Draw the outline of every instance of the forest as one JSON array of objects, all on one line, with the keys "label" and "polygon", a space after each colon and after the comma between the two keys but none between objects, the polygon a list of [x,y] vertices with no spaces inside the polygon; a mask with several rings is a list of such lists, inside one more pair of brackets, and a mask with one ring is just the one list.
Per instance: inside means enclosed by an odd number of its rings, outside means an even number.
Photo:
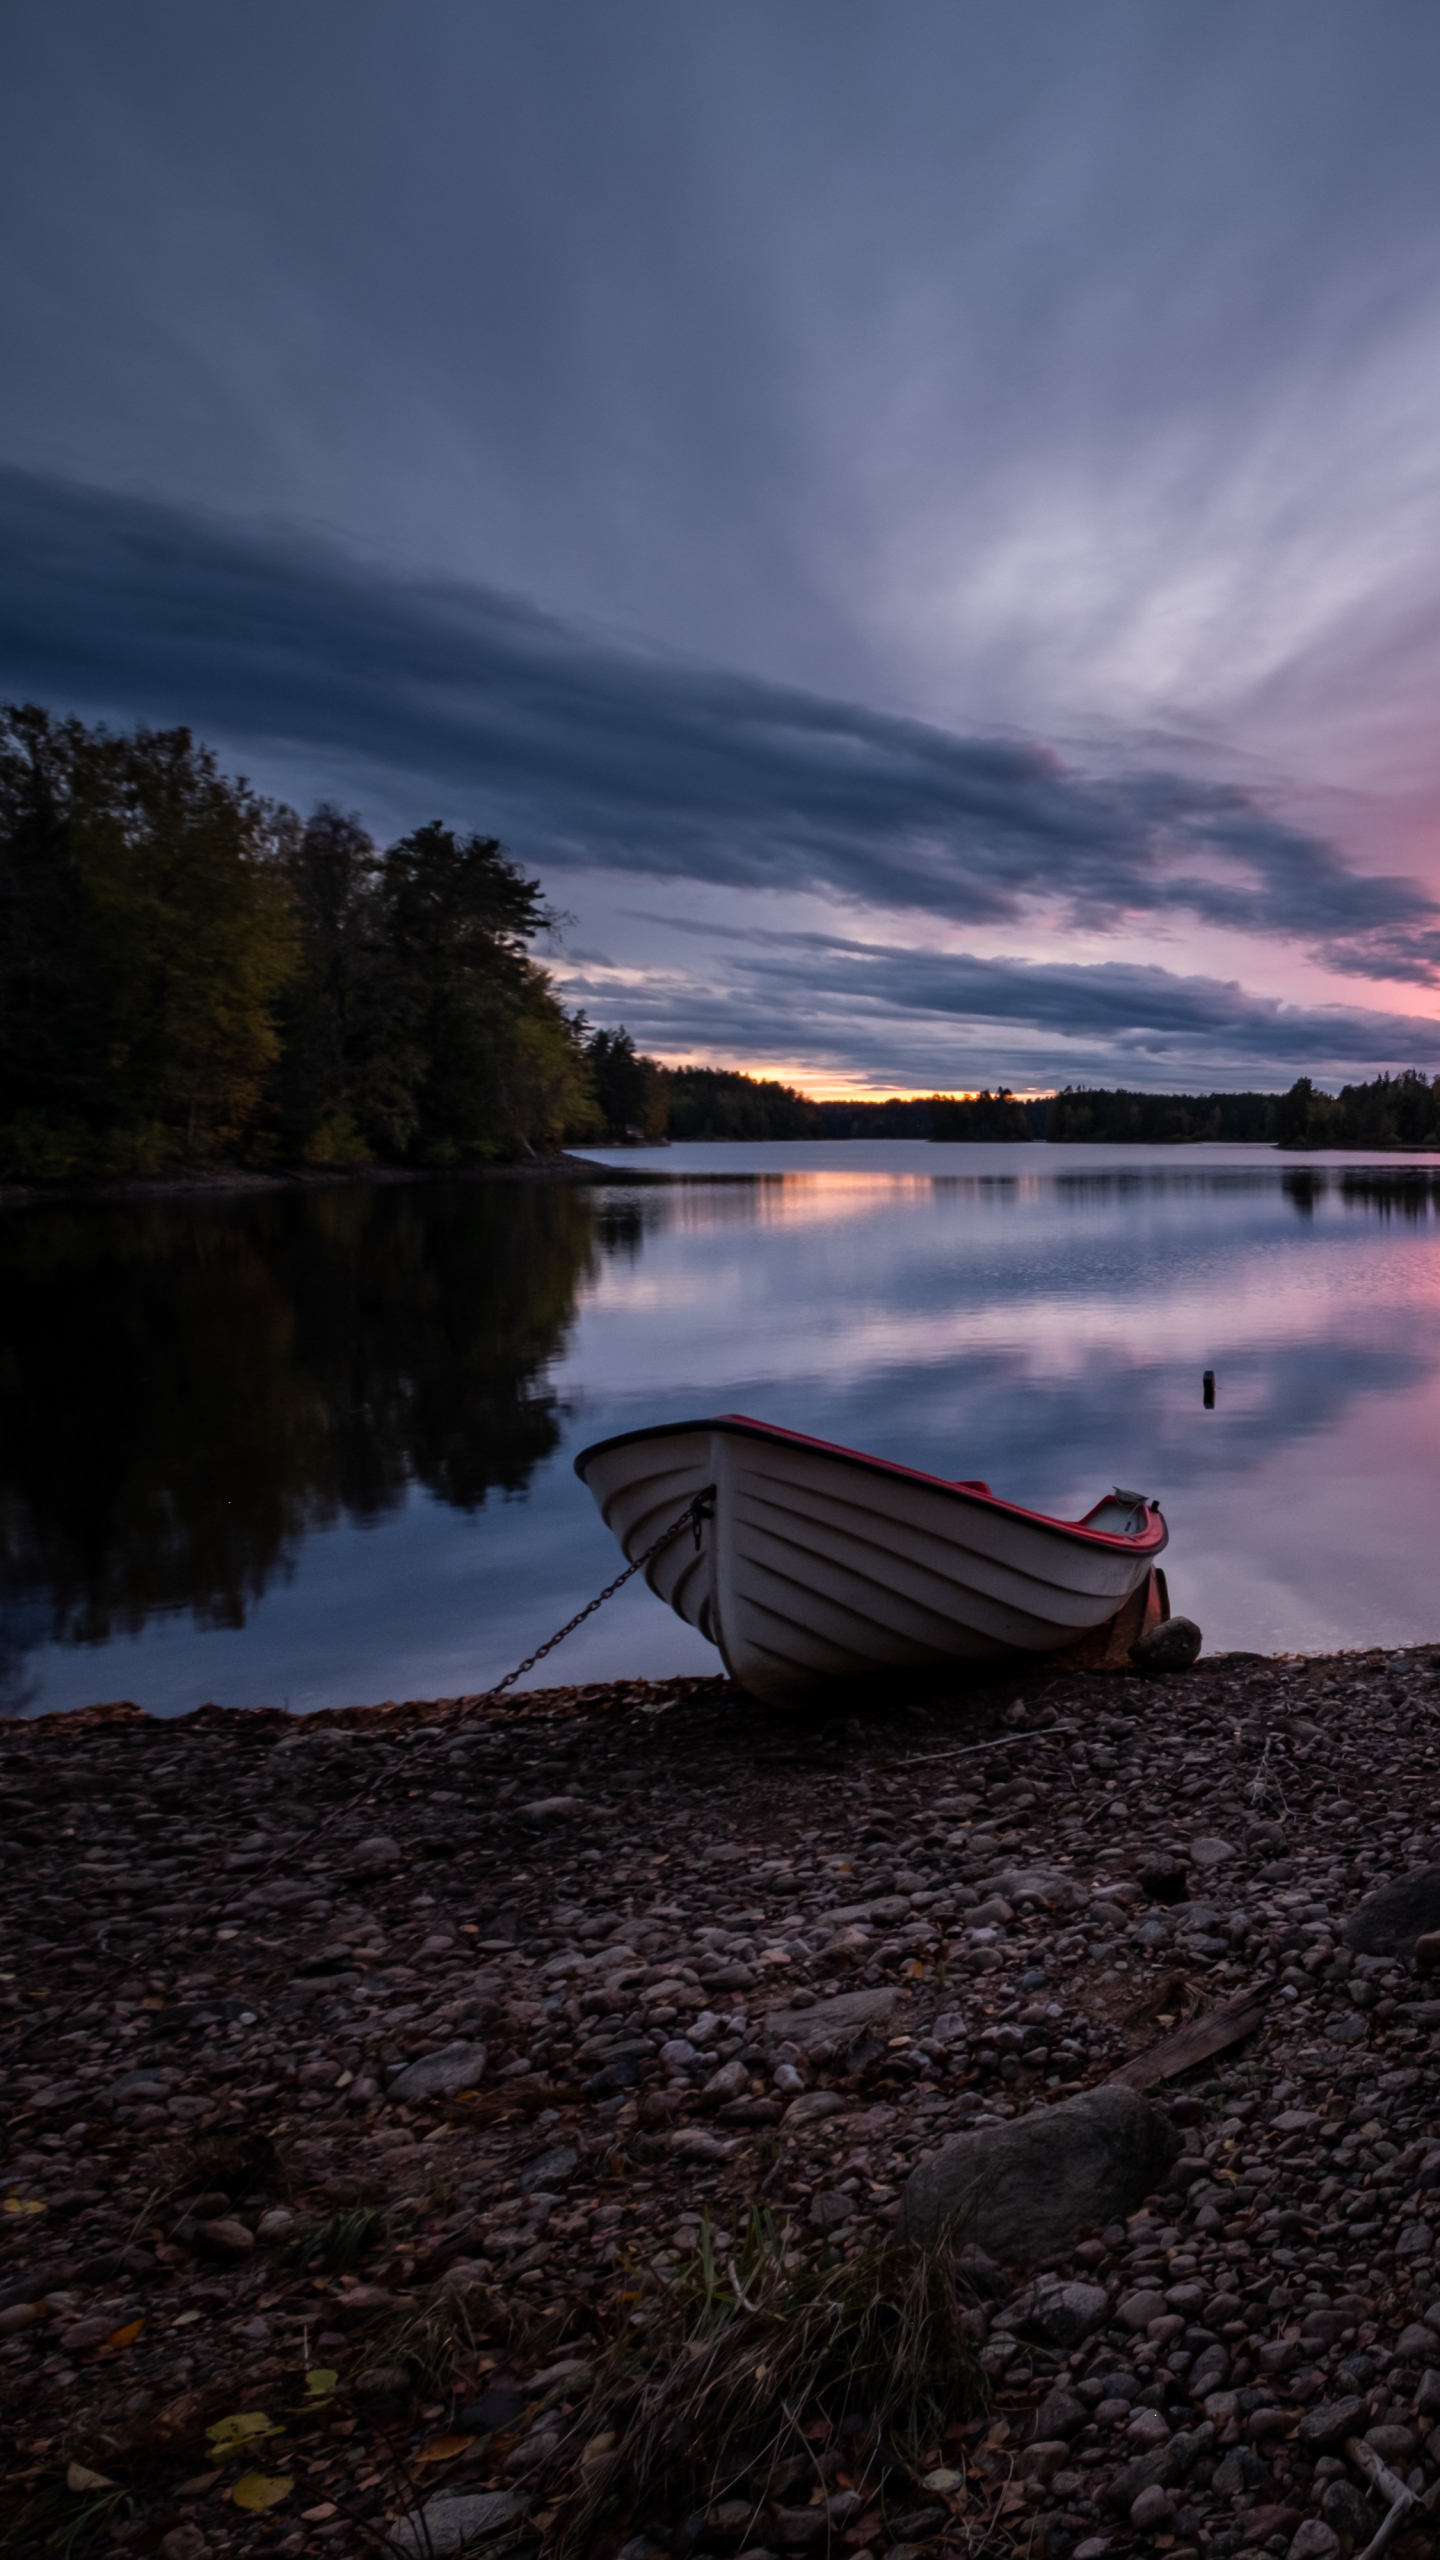
[{"label": "forest", "polygon": [[497,838],[428,821],[382,850],[356,818],[325,802],[305,818],[221,771],[214,753],[184,729],[116,732],[27,705],[0,710],[0,1177],[45,1182],[157,1173],[178,1166],[448,1169],[546,1156],[568,1144],[860,1137],[1126,1143],[1241,1141],[1294,1147],[1440,1148],[1440,1084],[1413,1070],[1327,1093],[1303,1077],[1286,1093],[1156,1094],[1085,1088],[1021,1099],[1009,1091],[818,1101],[785,1083],[699,1063],[664,1064],[641,1053],[624,1027],[598,1028],[565,1007],[530,946],[557,918]]}]

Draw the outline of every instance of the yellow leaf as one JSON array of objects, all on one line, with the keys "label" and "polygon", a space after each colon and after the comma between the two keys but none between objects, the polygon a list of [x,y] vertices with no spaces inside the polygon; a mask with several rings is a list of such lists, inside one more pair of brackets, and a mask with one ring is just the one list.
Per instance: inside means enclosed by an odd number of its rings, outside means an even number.
[{"label": "yellow leaf", "polygon": [[117,2328],[103,2341],[107,2348],[116,2349],[128,2347],[138,2338],[145,2324],[143,2316]]},{"label": "yellow leaf", "polygon": [[293,2476],[285,2475],[271,2477],[252,2471],[242,2475],[231,2490],[231,2500],[234,2505],[251,2512],[264,2512],[281,2502],[291,2491],[294,2485]]},{"label": "yellow leaf", "polygon": [[334,2391],[338,2378],[337,2370],[324,2368],[311,2368],[305,2376],[307,2393],[317,2396],[326,2396]]},{"label": "yellow leaf", "polygon": [[108,2477],[77,2462],[69,2464],[66,2479],[67,2488],[73,2492],[85,2492],[105,2489],[116,2485]]},{"label": "yellow leaf", "polygon": [[221,2455],[239,2448],[249,2442],[280,2432],[264,2412],[240,2413],[221,2419],[207,2428],[206,2433],[214,2455]]},{"label": "yellow leaf", "polygon": [[436,2462],[450,2460],[471,2449],[475,2441],[472,2435],[442,2435],[433,2439],[424,2447],[416,2458],[422,2462]]},{"label": "yellow leaf", "polygon": [[46,2202],[42,2199],[25,2198],[15,2195],[7,2195],[4,2200],[3,2210],[8,2214],[16,2216],[36,2216],[44,2214],[48,2210]]}]

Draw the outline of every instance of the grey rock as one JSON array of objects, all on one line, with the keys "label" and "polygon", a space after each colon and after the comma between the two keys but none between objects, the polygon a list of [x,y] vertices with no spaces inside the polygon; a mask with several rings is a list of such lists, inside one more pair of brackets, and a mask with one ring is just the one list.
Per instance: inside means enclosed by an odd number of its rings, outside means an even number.
[{"label": "grey rock", "polygon": [[764,2037],[772,2048],[789,2041],[814,2061],[851,2049],[867,2033],[884,2026],[893,2014],[897,1995],[893,1988],[882,1987],[840,1995],[816,2002],[812,2008],[772,2010],[764,2021]]},{"label": "grey rock", "polygon": [[572,2147],[562,2145],[547,2150],[531,2161],[519,2175],[516,2182],[519,2192],[526,2193],[537,2187],[559,2187],[568,2181],[578,2164],[579,2155]]},{"label": "grey rock", "polygon": [[404,2517],[392,2528],[391,2539],[395,2548],[408,2554],[441,2556],[466,2549],[469,2545],[519,2522],[527,2511],[527,2499],[517,2492],[502,2491],[462,2495],[438,2495],[426,2501],[422,2517]]},{"label": "grey rock", "polygon": [[1228,2379],[1230,2368],[1230,2358],[1224,2344],[1217,2344],[1203,2349],[1187,2377],[1187,2386],[1192,2397],[1199,2402],[1210,2393],[1222,2389]]},{"label": "grey rock", "polygon": [[1181,2458],[1176,2449],[1178,2440],[1173,2440],[1123,2465],[1115,2474],[1103,2494],[1105,2504],[1127,2515],[1136,2501],[1150,2486],[1169,2488],[1180,2478]]},{"label": "grey rock", "polygon": [[402,2068],[389,2083],[389,2097],[403,2103],[421,2099],[452,2096],[476,2083],[485,2068],[486,2052],[484,2045],[463,2041],[453,2043]]},{"label": "grey rock", "polygon": [[1123,2084],[1112,2082],[1002,2124],[958,2135],[917,2166],[904,2188],[902,2229],[911,2240],[934,2238],[949,2224],[999,2261],[1028,2263],[1058,2254],[1079,2231],[1128,2215],[1158,2183],[1183,2146],[1165,2115]]},{"label": "grey rock", "polygon": [[1338,2445],[1357,2428],[1366,2409],[1365,2398],[1350,2395],[1336,2401],[1323,2403],[1307,2411],[1300,2421],[1298,2440],[1303,2447],[1316,2452]]},{"label": "grey rock", "polygon": [[1178,1615],[1164,1621],[1131,1644],[1129,1658],[1135,1668],[1146,1673],[1167,1673],[1188,1670],[1199,1657],[1203,1643],[1203,1632],[1193,1620]]},{"label": "grey rock", "polygon": [[1340,2547],[1339,2537],[1335,2530],[1320,2519],[1310,2518],[1301,2523],[1290,2545],[1285,2560],[1336,2560]]},{"label": "grey rock", "polygon": [[1321,2499],[1321,2516],[1325,2523],[1342,2536],[1348,2536],[1356,2549],[1362,2549],[1369,2543],[1379,2524],[1379,2509],[1370,2502],[1350,2480],[1337,2477],[1326,2484]]},{"label": "grey rock", "polygon": [[1042,2402],[1036,2414],[1035,2431],[1037,2440],[1053,2440],[1075,2434],[1088,2422],[1091,2414],[1089,2406],[1075,2393],[1061,2386],[1052,2390]]},{"label": "grey rock", "polygon": [[1419,1938],[1440,1928],[1440,1863],[1416,1870],[1366,1896],[1344,1925],[1344,1944],[1361,1953],[1411,1955]]},{"label": "grey rock", "polygon": [[1167,2490],[1157,2483],[1152,2483],[1139,2494],[1130,2508],[1130,2521],[1139,2531],[1151,2531],[1168,2524],[1173,2520],[1175,2512],[1174,2502]]},{"label": "grey rock", "polygon": [[1109,2297],[1103,2287],[1081,2281],[1044,2276],[1023,2290],[1006,2308],[996,2326],[1023,2329],[1054,2347],[1073,2349],[1105,2322]]},{"label": "grey rock", "polygon": [[1073,1878],[1040,1867],[1005,1871],[987,1880],[992,1893],[997,1894],[1013,1907],[1027,1900],[1042,1904],[1049,1909],[1067,1911],[1078,1909],[1084,1898]]},{"label": "grey rock", "polygon": [[799,2131],[809,2124],[843,2112],[845,2102],[836,2092],[821,2090],[798,2095],[787,2108],[781,2120],[783,2129],[789,2132]]},{"label": "grey rock", "polygon": [[1433,2251],[1433,2234],[1431,2226],[1424,2221],[1414,2220],[1406,2223],[1402,2226],[1395,2245],[1397,2257],[1429,2257]]}]

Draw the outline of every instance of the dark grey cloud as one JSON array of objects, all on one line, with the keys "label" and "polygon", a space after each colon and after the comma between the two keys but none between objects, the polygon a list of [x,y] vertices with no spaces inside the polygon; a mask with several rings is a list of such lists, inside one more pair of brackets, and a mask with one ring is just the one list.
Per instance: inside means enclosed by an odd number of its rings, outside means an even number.
[{"label": "dark grey cloud", "polygon": [[435,802],[500,831],[546,870],[615,869],[757,889],[800,891],[977,926],[1031,917],[1105,930],[1132,918],[1188,912],[1207,923],[1322,945],[1358,973],[1431,975],[1440,951],[1440,908],[1414,881],[1361,873],[1324,839],[1289,826],[1244,789],[1149,768],[1088,775],[1022,739],[972,736],[625,645],[486,588],[372,568],[308,534],[243,526],[137,497],[13,470],[0,472],[0,682],[8,691],[194,726],[248,746],[311,758],[318,785],[334,787],[337,766],[382,779],[422,814]]},{"label": "dark grey cloud", "polygon": [[[809,1061],[817,1067],[848,1058],[877,1076],[948,1089],[996,1080],[1036,1087],[1073,1080],[1280,1089],[1303,1072],[1333,1082],[1411,1066],[1440,1071],[1440,1022],[1391,1012],[1286,1003],[1220,979],[1121,961],[1081,965],[930,952],[827,935],[678,925],[670,928],[704,938],[708,957],[692,974],[674,973],[622,990],[626,1022],[636,1039],[669,1054],[715,1046],[746,1057]],[[620,993],[608,975],[576,965],[569,992],[596,1013],[614,1014]]]}]

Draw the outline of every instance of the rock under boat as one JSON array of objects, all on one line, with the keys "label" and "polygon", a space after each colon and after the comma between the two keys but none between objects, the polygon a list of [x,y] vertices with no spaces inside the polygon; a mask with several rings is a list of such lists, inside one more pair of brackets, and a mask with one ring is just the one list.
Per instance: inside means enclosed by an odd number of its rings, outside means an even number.
[{"label": "rock under boat", "polygon": [[1118,1489],[1076,1522],[1056,1520],[1001,1499],[982,1481],[950,1481],[737,1414],[625,1432],[582,1450],[574,1465],[631,1563],[683,1521],[644,1568],[649,1587],[718,1648],[731,1678],[759,1698],[789,1705],[897,1672],[919,1682],[961,1667],[1064,1651],[1069,1661],[1124,1661],[1129,1643],[1169,1614],[1163,1575],[1153,1570],[1169,1532],[1156,1504]]}]

